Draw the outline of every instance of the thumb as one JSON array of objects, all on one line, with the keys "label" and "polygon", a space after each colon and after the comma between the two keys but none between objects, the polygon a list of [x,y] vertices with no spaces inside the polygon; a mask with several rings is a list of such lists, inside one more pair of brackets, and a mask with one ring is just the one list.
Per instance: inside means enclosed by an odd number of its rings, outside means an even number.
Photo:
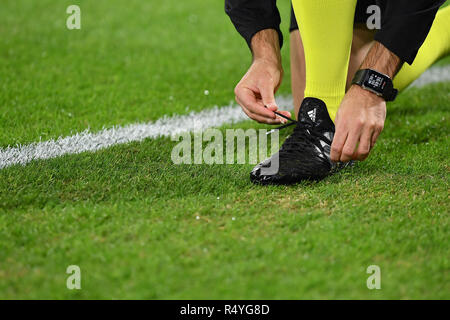
[{"label": "thumb", "polygon": [[274,111],[278,110],[278,107],[275,100],[274,95],[274,88],[272,87],[268,84],[263,84],[260,88],[260,93],[262,100],[263,104],[272,111]]}]

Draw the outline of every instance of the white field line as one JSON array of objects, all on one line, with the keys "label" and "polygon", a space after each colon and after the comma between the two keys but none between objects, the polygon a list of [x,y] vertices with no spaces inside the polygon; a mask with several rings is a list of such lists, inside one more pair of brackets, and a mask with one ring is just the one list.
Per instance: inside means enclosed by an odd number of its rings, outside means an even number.
[{"label": "white field line", "polygon": [[440,67],[434,67],[429,69],[425,72],[416,80],[409,86],[411,87],[422,87],[429,84],[433,83],[444,82],[449,82],[450,80],[450,65],[446,66]]},{"label": "white field line", "polygon": [[[59,157],[66,154],[76,154],[88,151],[92,152],[120,144],[125,144],[130,142],[141,141],[148,138],[170,137],[183,132],[187,132],[236,123],[248,119],[239,106],[231,104],[228,106],[220,107],[216,107],[198,112],[192,112],[186,115],[177,115],[170,117],[165,116],[153,122],[145,123],[138,123],[104,129],[96,133],[92,133],[87,130],[74,135],[51,140],[32,143],[28,145],[22,145],[0,149],[0,169],[16,164],[20,164],[24,165],[33,160],[40,159],[47,159]],[[276,100],[280,106],[289,105],[291,109],[292,101],[290,98],[281,97]]]},{"label": "white field line", "polygon": [[[0,149],[0,169],[18,164],[24,165],[34,160],[55,158],[67,154],[76,154],[88,151],[92,152],[110,147],[115,145],[144,140],[148,138],[168,137],[176,134],[236,123],[249,119],[242,111],[240,107],[234,104],[222,107],[216,107],[198,112],[192,112],[187,115],[178,115],[160,118],[154,122],[139,123],[109,128],[93,133],[86,130],[71,136],[12,147]],[[450,66],[439,68],[433,68],[424,73],[412,86],[418,87],[437,82],[450,81]],[[292,97],[278,97],[277,102],[281,107],[292,109]]]}]

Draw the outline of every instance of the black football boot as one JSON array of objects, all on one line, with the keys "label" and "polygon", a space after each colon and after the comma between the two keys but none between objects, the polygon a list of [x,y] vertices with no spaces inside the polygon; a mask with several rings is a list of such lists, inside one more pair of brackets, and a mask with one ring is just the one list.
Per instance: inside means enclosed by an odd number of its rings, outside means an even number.
[{"label": "black football boot", "polygon": [[348,165],[343,163],[333,163],[330,159],[330,152],[335,130],[335,126],[328,113],[328,111],[324,102],[315,98],[305,98],[300,108],[297,122],[294,131],[285,141],[279,151],[255,167],[250,174],[251,181],[258,184],[291,184],[299,182],[303,180],[321,180],[336,171]]}]

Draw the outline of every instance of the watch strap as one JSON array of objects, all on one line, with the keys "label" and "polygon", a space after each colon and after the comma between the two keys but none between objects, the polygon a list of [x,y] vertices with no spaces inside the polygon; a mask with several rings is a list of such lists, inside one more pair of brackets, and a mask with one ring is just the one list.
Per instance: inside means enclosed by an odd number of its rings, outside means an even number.
[{"label": "watch strap", "polygon": [[[393,83],[391,79],[387,75],[383,74],[371,69],[361,69],[356,72],[351,84],[356,84],[382,97],[387,101],[394,101],[399,91],[393,87]],[[378,91],[374,89],[366,87],[364,84],[372,74],[376,74],[377,76],[381,77],[385,80],[383,88]]]}]

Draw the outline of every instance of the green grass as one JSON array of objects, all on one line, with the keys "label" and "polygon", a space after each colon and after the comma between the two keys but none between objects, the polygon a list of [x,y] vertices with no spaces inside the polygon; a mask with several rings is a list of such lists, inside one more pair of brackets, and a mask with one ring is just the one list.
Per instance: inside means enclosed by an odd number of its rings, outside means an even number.
[{"label": "green grass", "polygon": [[[98,0],[94,1],[54,0],[9,0],[2,1],[0,13],[1,26],[0,31],[0,90],[0,146],[35,141],[41,137],[45,140],[90,128],[94,131],[106,126],[158,119],[163,115],[185,113],[189,110],[199,110],[216,105],[227,105],[233,97],[231,93],[237,79],[245,72],[251,61],[248,49],[224,13],[223,1],[143,1],[139,0],[119,1]],[[66,27],[66,7],[72,4],[79,4],[82,12],[82,29],[69,31]],[[288,93],[289,84],[287,80],[280,91]],[[283,5],[284,12],[289,13],[287,5]],[[203,94],[205,90],[211,91],[207,97]],[[287,20],[282,28],[287,31]],[[287,45],[284,54],[287,62]]]},{"label": "green grass", "polygon": [[[169,156],[175,143],[165,138],[118,146],[98,152],[73,155],[0,170],[0,298],[103,298],[196,298],[379,299],[450,298],[449,223],[449,130],[450,82],[406,91],[389,108],[385,128],[369,160],[320,182],[287,187],[257,187],[249,183],[248,174],[253,165],[173,165]],[[73,1],[15,1],[2,2],[0,36],[0,146],[66,135],[89,127],[94,131],[104,126],[156,119],[163,115],[182,113],[228,103],[232,98],[232,88],[249,64],[248,50],[223,13],[223,2],[207,5],[199,0],[185,2],[164,1],[156,5],[148,1],[74,1],[82,6],[82,31],[65,30],[65,8]],[[80,265],[82,275],[82,290],[69,291],[66,287],[66,267],[72,264]],[[372,264],[381,266],[382,290],[367,290],[365,269]],[[265,127],[248,121],[232,127],[238,128]],[[288,73],[280,92],[289,93]],[[288,3],[280,2],[285,18],[289,12]],[[287,72],[288,42],[283,50]],[[206,88],[212,94],[202,95]]]}]

